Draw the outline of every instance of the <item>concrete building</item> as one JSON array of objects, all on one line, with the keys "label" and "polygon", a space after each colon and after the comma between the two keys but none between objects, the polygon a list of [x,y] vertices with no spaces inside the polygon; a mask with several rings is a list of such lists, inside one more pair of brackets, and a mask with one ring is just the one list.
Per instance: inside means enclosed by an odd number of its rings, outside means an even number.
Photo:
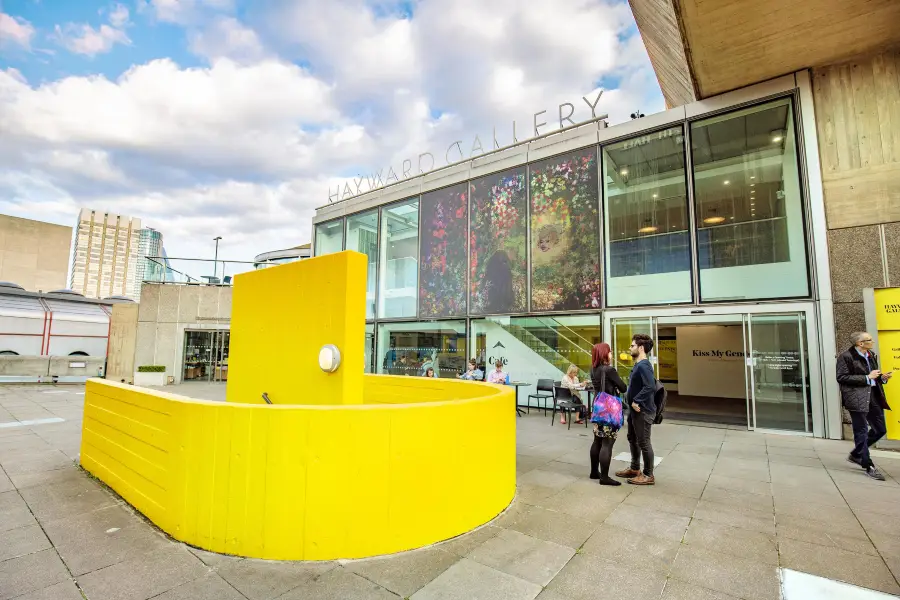
[{"label": "concrete building", "polygon": [[73,228],[44,222],[5,215],[0,215],[0,281],[10,281],[29,291],[49,291],[65,288],[68,269],[68,260]]},{"label": "concrete building", "polygon": [[141,255],[141,219],[83,208],[79,216],[73,251],[70,288],[86,297],[101,298],[119,295],[138,300],[140,296],[140,276],[138,260]]}]

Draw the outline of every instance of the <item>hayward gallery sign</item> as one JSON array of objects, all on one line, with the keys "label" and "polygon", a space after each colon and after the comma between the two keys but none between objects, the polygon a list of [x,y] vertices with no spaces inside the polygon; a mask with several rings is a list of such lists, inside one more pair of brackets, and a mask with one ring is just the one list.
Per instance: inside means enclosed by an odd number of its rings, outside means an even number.
[{"label": "hayward gallery sign", "polygon": [[[417,172],[413,173],[413,162],[410,158],[403,160],[399,177],[393,166],[389,166],[385,176],[383,169],[366,176],[361,176],[353,179],[353,187],[347,181],[342,191],[339,185],[333,190],[329,189],[329,203],[340,201],[366,193],[406,179],[430,172],[436,168],[436,158],[430,151],[418,155]],[[462,140],[454,141],[447,149],[444,156],[445,166],[484,154],[485,150],[478,135],[476,133],[468,158],[464,154]],[[576,108],[571,102],[558,105],[559,129],[579,125],[572,118]],[[548,125],[546,118],[547,111],[544,110],[533,114],[533,135],[522,142],[541,136],[540,128]],[[586,96],[581,98],[591,111],[591,121],[607,119],[608,115],[596,115],[596,108],[603,93],[602,88],[592,103]],[[516,122],[512,121],[512,144],[520,143],[516,131]],[[493,132],[493,151],[502,148],[497,139],[497,131],[495,126]]]}]

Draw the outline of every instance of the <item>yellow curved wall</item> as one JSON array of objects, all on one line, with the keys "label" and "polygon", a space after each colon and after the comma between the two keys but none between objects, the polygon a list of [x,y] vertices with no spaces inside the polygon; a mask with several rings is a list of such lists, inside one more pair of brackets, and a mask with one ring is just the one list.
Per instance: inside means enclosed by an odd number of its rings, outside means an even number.
[{"label": "yellow curved wall", "polygon": [[515,491],[515,418],[513,389],[479,383],[434,379],[369,375],[362,377],[362,405],[275,405],[208,402],[102,380],[87,382],[80,463],[175,539],[215,552],[267,559],[314,560],[369,557],[417,548],[460,535],[494,518],[511,502]]}]

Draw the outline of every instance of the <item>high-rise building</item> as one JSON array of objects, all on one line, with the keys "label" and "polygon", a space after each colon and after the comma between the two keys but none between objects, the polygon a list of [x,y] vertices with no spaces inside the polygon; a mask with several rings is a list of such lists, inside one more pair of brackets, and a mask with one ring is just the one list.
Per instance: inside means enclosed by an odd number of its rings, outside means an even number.
[{"label": "high-rise building", "polygon": [[53,291],[66,286],[69,249],[72,238],[72,228],[55,224],[5,215],[0,215],[0,280],[16,283],[28,291]]},{"label": "high-rise building", "polygon": [[138,282],[149,281],[161,282],[166,280],[166,271],[167,261],[159,258],[149,259],[146,257],[160,257],[164,256],[163,239],[161,232],[149,227],[140,230],[140,246],[137,273]]},{"label": "high-rise building", "polygon": [[136,218],[82,208],[75,232],[70,288],[88,297],[102,298],[122,295],[139,301],[141,276],[138,270],[138,261],[141,256],[141,220]]}]

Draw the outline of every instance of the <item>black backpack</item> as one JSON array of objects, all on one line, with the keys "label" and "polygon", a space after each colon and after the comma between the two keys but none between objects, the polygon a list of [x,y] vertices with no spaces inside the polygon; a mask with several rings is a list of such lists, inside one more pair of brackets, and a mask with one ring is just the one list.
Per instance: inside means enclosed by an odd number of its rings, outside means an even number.
[{"label": "black backpack", "polygon": [[660,425],[663,421],[667,398],[667,392],[664,386],[664,384],[657,379],[656,382],[656,386],[654,394],[654,399],[657,409],[653,424]]}]

